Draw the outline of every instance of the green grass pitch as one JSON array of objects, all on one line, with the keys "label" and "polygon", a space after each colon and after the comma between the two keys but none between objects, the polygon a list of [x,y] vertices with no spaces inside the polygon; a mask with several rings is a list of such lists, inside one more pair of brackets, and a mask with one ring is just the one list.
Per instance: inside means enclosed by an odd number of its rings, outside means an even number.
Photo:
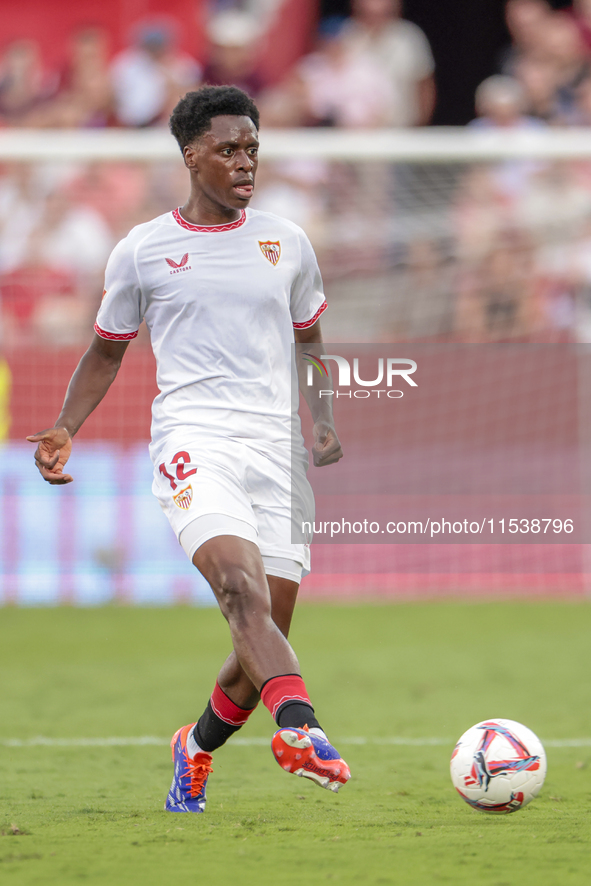
[{"label": "green grass pitch", "polygon": [[[104,884],[158,886],[179,883],[249,886],[338,884],[492,886],[588,886],[591,879],[591,604],[543,602],[539,603],[441,603],[347,606],[300,605],[292,636],[319,719],[352,768],[352,780],[338,796],[280,771],[267,746],[274,726],[262,706],[236,739],[216,753],[205,815],[171,815],[162,809],[171,776],[169,735],[200,714],[229,643],[225,622],[215,609],[5,609],[1,611],[0,824],[0,882],[9,886]],[[486,717],[506,717],[526,723],[547,743],[548,776],[541,794],[528,808],[507,816],[488,816],[468,808],[452,790],[448,767],[453,744],[466,728]],[[154,737],[155,743],[142,746],[97,745],[94,739]],[[58,740],[90,739],[88,746],[61,745]],[[47,744],[30,741],[45,736]]]}]

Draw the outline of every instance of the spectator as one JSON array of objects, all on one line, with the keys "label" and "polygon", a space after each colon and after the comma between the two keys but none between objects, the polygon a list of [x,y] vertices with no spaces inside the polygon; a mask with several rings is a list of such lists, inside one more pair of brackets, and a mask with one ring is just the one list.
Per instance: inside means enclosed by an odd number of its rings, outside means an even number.
[{"label": "spectator", "polygon": [[108,68],[108,37],[106,32],[100,28],[88,27],[75,33],[70,43],[70,59],[62,75],[59,91],[54,99],[44,104],[28,117],[30,125],[61,128],[102,127],[107,125],[112,114],[113,100],[110,74]]},{"label": "spectator", "polygon": [[48,195],[44,203],[38,203],[36,212],[24,215],[20,226],[7,226],[3,233],[1,270],[10,271],[18,267],[41,266],[68,273],[78,277],[102,273],[112,245],[112,237],[102,217],[91,208],[74,204],[63,189],[59,189]]},{"label": "spectator", "polygon": [[546,60],[532,56],[525,56],[516,62],[514,69],[515,76],[522,85],[526,95],[526,104],[529,115],[547,122],[551,122],[556,111],[556,98],[557,82],[556,73]]},{"label": "spectator", "polygon": [[213,17],[208,24],[208,34],[211,45],[210,58],[204,72],[204,81],[211,85],[233,85],[245,91],[252,96],[257,96],[263,86],[257,73],[258,53],[261,36],[261,30],[255,19],[250,15],[237,11],[229,11]]},{"label": "spectator", "polygon": [[141,214],[150,195],[149,179],[150,173],[154,173],[154,164],[113,162],[107,163],[97,162],[81,168],[68,187],[68,192],[75,204],[95,210],[109,226],[115,240],[122,239],[130,229],[129,220],[136,224],[139,216],[141,221],[150,216],[146,213],[142,218]]},{"label": "spectator", "polygon": [[299,70],[292,70],[284,80],[276,86],[266,89],[261,95],[258,102],[261,118],[261,125],[266,128],[275,127],[293,128],[303,126],[313,122],[310,117],[307,85],[299,74]]},{"label": "spectator", "polygon": [[2,291],[6,321],[23,332],[32,325],[45,339],[58,343],[72,343],[81,335],[87,334],[89,318],[96,308],[96,297],[100,292],[105,263],[113,243],[112,236],[100,215],[90,208],[75,205],[63,189],[58,189],[48,195],[45,201],[37,201],[35,213],[23,214],[19,224],[5,228],[2,239],[0,287]]},{"label": "spectator", "polygon": [[385,124],[392,126],[426,125],[431,118],[435,105],[434,62],[427,38],[419,27],[401,17],[402,0],[352,0],[353,15],[347,24],[345,39],[350,50],[364,57],[369,57],[379,65],[389,84],[392,95]]},{"label": "spectator", "polygon": [[116,116],[119,123],[124,126],[143,127],[157,124],[167,118],[170,107],[177,101],[179,96],[198,86],[201,80],[201,67],[195,59],[176,48],[176,26],[170,19],[159,18],[142,21],[137,27],[134,45],[120,53],[113,62],[112,71]]},{"label": "spectator", "polygon": [[576,165],[557,160],[551,163],[546,163],[529,188],[524,191],[514,210],[519,226],[536,233],[538,240],[550,244],[571,242],[579,233],[582,227],[591,216],[591,190],[582,180]]},{"label": "spectator", "polygon": [[535,267],[535,253],[530,239],[522,229],[502,231],[489,243],[489,247],[480,261],[473,267],[466,266],[462,275],[456,315],[456,327],[459,335],[469,341],[505,341],[517,339],[527,339],[536,333],[543,324],[541,304],[542,294],[540,280]]},{"label": "spectator", "polygon": [[508,0],[506,5],[505,16],[508,29],[513,42],[503,53],[500,66],[502,73],[509,75],[516,75],[516,66],[525,57],[529,58],[537,55],[540,41],[541,29],[551,19],[553,14],[547,0]]},{"label": "spectator", "polygon": [[102,28],[90,27],[77,31],[73,36],[70,47],[70,61],[63,78],[61,96],[73,119],[73,125],[85,127],[101,127],[106,125],[112,113],[113,97],[108,65],[108,35]]},{"label": "spectator", "polygon": [[460,186],[455,195],[455,205],[451,213],[452,226],[458,257],[467,266],[473,267],[476,262],[481,261],[492,243],[512,222],[512,206],[510,200],[499,190],[492,168],[486,164],[476,164],[468,167],[465,174],[460,180]]},{"label": "spectator", "polygon": [[27,116],[50,96],[54,93],[57,86],[57,78],[44,72],[41,63],[39,49],[35,41],[22,39],[12,42],[6,49],[0,62],[0,118],[10,125],[27,125]]},{"label": "spectator", "polygon": [[576,102],[576,90],[589,72],[589,63],[586,50],[580,32],[574,19],[569,14],[557,12],[543,25],[540,42],[539,53],[553,72],[556,84],[554,118],[560,123],[572,113]]},{"label": "spectator", "polygon": [[[543,128],[544,124],[539,120],[524,113],[527,97],[522,85],[514,78],[502,75],[494,75],[483,81],[476,90],[476,109],[479,116],[469,124],[473,128],[530,129]],[[544,166],[537,161],[525,160],[507,160],[492,167],[491,172],[494,182],[500,193],[512,198],[519,194],[527,187],[532,176],[536,175]]]},{"label": "spectator", "polygon": [[388,330],[388,340],[410,340],[427,337],[438,337],[450,335],[454,326],[455,266],[442,251],[439,243],[431,238],[419,236],[409,242],[404,266],[392,274],[391,295],[382,301],[383,327]]},{"label": "spectator", "polygon": [[471,126],[481,128],[517,128],[538,127],[542,125],[537,119],[528,116],[524,113],[527,101],[527,97],[523,86],[514,78],[502,75],[494,75],[483,81],[477,89],[475,100],[478,117],[471,122]]},{"label": "spectator", "polygon": [[322,21],[319,33],[320,41],[318,51],[304,58],[297,67],[297,73],[304,87],[309,118],[308,122],[316,125],[352,127],[372,127],[386,125],[392,102],[392,93],[389,83],[376,63],[364,54],[352,52],[347,41],[343,38],[345,20],[336,16]]},{"label": "spectator", "polygon": [[510,74],[520,81],[527,93],[527,107],[530,113],[549,122],[564,123],[576,116],[577,89],[589,72],[588,53],[578,19],[565,12],[553,12],[544,0],[509,0],[506,10],[508,26],[515,43],[505,55],[502,71],[506,74]]},{"label": "spectator", "polygon": [[0,180],[0,273],[3,268],[3,241],[13,228],[20,230],[23,226],[27,229],[38,210],[39,202],[45,196],[33,165],[15,162],[8,164],[3,164]]}]

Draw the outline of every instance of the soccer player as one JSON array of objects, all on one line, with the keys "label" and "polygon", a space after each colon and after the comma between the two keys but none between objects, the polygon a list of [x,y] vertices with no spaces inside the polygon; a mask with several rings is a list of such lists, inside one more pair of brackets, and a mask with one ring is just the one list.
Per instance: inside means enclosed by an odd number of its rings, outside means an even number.
[{"label": "soccer player", "polygon": [[[206,87],[186,95],[175,108],[169,122],[190,174],[190,195],[184,206],[136,227],[115,248],[106,267],[104,298],[97,317],[94,339],[74,372],[56,426],[26,438],[38,444],[34,459],[44,479],[52,484],[68,484],[73,478],[64,472],[76,432],[105,395],[117,373],[129,341],[136,337],[142,319],[147,323],[156,360],[159,394],[153,403],[150,453],[154,466],[154,492],[190,560],[209,582],[230,628],[233,650],[220,671],[211,697],[199,720],[178,730],[172,740],[174,775],[165,808],[173,812],[203,812],[213,752],[244,724],[261,698],[279,727],[272,738],[272,750],[281,767],[336,792],[350,777],[349,769],[322,730],[300,674],[299,662],[287,638],[302,572],[309,570],[309,546],[291,543],[292,478],[296,509],[309,507],[311,490],[305,476],[305,454],[298,421],[292,460],[291,346],[294,340],[311,348],[322,341],[319,318],[326,306],[316,259],[304,231],[285,219],[247,208],[252,197],[258,160],[259,112],[251,99],[236,87]],[[336,462],[342,455],[327,398],[308,397],[314,421],[313,461],[319,466]]]}]

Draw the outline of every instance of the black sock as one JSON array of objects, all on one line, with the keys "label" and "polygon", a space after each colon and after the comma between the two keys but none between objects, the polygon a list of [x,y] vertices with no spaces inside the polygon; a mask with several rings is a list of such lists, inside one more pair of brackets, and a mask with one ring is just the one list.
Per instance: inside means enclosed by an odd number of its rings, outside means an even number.
[{"label": "black sock", "polygon": [[281,705],[278,710],[276,716],[276,722],[279,727],[289,727],[302,728],[306,725],[310,728],[321,728],[312,706],[300,701],[290,700]]},{"label": "black sock", "polygon": [[241,728],[241,725],[232,725],[226,722],[216,715],[209,701],[205,710],[196,725],[193,731],[194,738],[201,749],[206,752],[211,753],[225,743],[229,737]]}]

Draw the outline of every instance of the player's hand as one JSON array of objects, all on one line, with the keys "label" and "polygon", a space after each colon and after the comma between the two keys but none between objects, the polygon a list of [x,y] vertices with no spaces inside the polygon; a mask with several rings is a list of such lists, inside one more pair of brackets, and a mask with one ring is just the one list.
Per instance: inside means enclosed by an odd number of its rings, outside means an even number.
[{"label": "player's hand", "polygon": [[43,478],[52,485],[63,485],[73,481],[72,475],[62,473],[63,469],[70,455],[72,448],[72,440],[66,428],[50,428],[25,438],[30,442],[38,443],[34,456],[35,462]]},{"label": "player's hand", "polygon": [[333,426],[327,422],[322,420],[315,423],[313,431],[315,441],[312,450],[313,460],[315,466],[323,466],[337,462],[343,455],[341,445]]}]

